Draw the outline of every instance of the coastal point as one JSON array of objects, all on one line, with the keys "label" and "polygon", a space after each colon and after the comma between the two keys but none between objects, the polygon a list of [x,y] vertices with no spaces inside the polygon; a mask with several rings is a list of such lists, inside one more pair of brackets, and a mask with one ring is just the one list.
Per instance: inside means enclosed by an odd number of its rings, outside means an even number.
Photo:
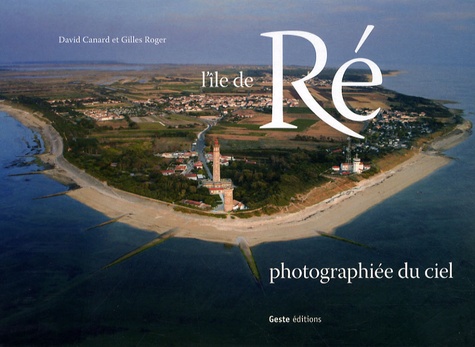
[{"label": "coastal point", "polygon": [[123,216],[119,221],[138,228],[162,233],[173,228],[177,229],[173,237],[195,238],[208,241],[235,244],[238,237],[244,237],[251,247],[261,243],[291,240],[320,236],[319,232],[331,233],[338,227],[347,223],[373,206],[429,175],[434,171],[450,162],[450,159],[440,153],[464,140],[471,130],[471,124],[465,121],[450,133],[432,142],[429,149],[419,152],[400,164],[387,171],[379,173],[368,179],[362,180],[349,189],[292,213],[281,212],[268,216],[253,217],[244,219],[232,218],[221,219],[174,211],[173,204],[158,201],[114,188],[87,174],[65,160],[62,153],[63,143],[60,135],[40,114],[27,112],[1,102],[0,109],[16,118],[25,125],[39,132],[45,141],[46,152],[41,157],[46,162],[53,165],[54,169],[47,172],[53,177],[63,182],[76,183],[80,188],[69,191],[67,195],[111,218]]},{"label": "coastal point", "polygon": [[5,0],[0,2],[0,275],[0,346],[260,346],[265,347],[312,346],[342,347],[393,346],[424,347],[475,346],[475,138],[472,131],[475,118],[475,0],[392,1],[92,1]]}]

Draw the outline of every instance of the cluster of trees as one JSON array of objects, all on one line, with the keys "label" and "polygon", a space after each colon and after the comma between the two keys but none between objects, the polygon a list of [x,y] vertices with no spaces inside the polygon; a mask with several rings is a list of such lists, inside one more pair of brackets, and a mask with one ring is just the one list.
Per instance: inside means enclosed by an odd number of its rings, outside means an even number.
[{"label": "cluster of trees", "polygon": [[315,151],[309,151],[301,149],[295,150],[254,152],[253,154],[257,159],[255,165],[245,161],[234,161],[227,167],[222,167],[222,177],[230,178],[236,186],[234,193],[235,198],[247,205],[250,209],[259,208],[267,205],[282,206],[288,205],[293,197],[327,181],[321,174],[329,168],[333,159],[326,150]]},{"label": "cluster of trees", "polygon": [[147,174],[130,174],[125,172],[119,171],[114,175],[108,176],[110,184],[120,189],[144,196],[159,200],[178,204],[184,199],[189,199],[197,201],[201,201],[212,206],[216,206],[220,200],[219,196],[215,195],[210,195],[208,189],[203,187],[199,187],[197,181],[190,180],[181,175],[163,176],[160,171],[155,170]]},{"label": "cluster of trees", "polygon": [[449,118],[453,116],[449,109],[431,100],[420,97],[409,96],[407,95],[397,93],[392,97],[388,97],[388,101],[391,102],[391,109],[403,112],[414,112],[418,113],[425,112],[429,117],[434,118],[441,117],[445,118]]},{"label": "cluster of trees", "polygon": [[195,139],[196,138],[196,134],[195,133],[191,131],[179,130],[173,130],[171,131],[156,131],[154,135],[158,138],[163,137],[184,137],[191,141]]},{"label": "cluster of trees", "polygon": [[[66,117],[58,115],[47,101],[41,98],[24,96],[19,96],[11,101],[13,101],[26,106],[34,111],[40,112],[50,121],[53,126],[61,135],[65,144],[65,148],[78,148],[75,142],[79,139],[84,139],[88,137],[95,126],[95,122],[90,118],[76,116],[74,112],[70,114],[68,109],[63,109],[64,112],[68,111],[70,116]],[[63,153],[67,157],[69,152]]]},{"label": "cluster of trees", "polygon": [[[164,159],[154,156],[151,143],[147,142],[139,142],[122,146],[105,148],[91,145],[90,149],[95,148],[95,153],[91,153],[85,145],[82,149],[82,155],[72,157],[73,161],[82,167],[89,173],[113,186],[126,191],[164,201],[177,203],[184,199],[200,201],[216,207],[220,197],[210,195],[208,189],[199,187],[197,181],[190,180],[181,175],[164,176],[161,172],[168,164]],[[77,143],[92,142],[96,139],[82,139]]]},{"label": "cluster of trees", "polygon": [[320,135],[318,138],[314,136],[305,135],[301,135],[297,134],[292,140],[294,141],[311,142],[335,142],[335,140],[331,137]]}]

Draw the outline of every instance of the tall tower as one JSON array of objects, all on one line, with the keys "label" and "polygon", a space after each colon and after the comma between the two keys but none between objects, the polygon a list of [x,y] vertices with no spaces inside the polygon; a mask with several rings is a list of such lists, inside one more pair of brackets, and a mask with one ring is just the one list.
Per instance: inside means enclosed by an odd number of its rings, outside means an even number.
[{"label": "tall tower", "polygon": [[226,188],[228,189],[224,189],[224,210],[225,212],[229,212],[233,210],[234,205],[233,194],[233,188]]},{"label": "tall tower", "polygon": [[221,181],[220,172],[220,148],[219,143],[217,138],[216,138],[214,143],[213,150],[213,182],[219,182]]},{"label": "tall tower", "polygon": [[223,201],[224,209],[225,212],[233,211],[234,204],[233,195],[233,185],[232,180],[228,179],[221,179],[220,172],[220,147],[217,137],[214,142],[213,151],[213,180],[203,180],[202,183],[203,186],[209,189],[210,194],[220,194]]},{"label": "tall tower", "polygon": [[348,137],[348,144],[346,154],[346,162],[349,164],[351,164],[351,139],[352,138]]}]

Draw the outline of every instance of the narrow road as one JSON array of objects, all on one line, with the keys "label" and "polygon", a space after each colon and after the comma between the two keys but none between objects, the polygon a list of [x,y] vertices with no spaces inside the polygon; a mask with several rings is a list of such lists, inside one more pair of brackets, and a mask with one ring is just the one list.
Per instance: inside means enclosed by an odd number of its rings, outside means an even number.
[{"label": "narrow road", "polygon": [[207,164],[205,155],[204,151],[205,145],[205,135],[207,131],[209,131],[214,124],[214,122],[212,122],[205,120],[206,125],[207,123],[207,128],[198,134],[198,136],[196,144],[196,151],[198,152],[198,156],[199,160],[203,163],[203,167],[205,170],[209,178],[212,179],[212,174]]}]

